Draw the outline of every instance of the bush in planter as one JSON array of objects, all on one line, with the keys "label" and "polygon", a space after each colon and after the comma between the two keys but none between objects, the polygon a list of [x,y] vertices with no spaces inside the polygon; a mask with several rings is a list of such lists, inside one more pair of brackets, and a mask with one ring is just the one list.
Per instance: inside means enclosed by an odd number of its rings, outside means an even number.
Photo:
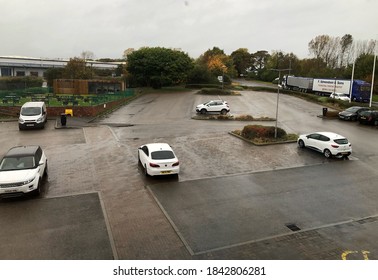
[{"label": "bush in planter", "polygon": [[[251,140],[257,138],[274,138],[275,136],[275,127],[273,126],[250,125],[248,125],[243,128],[243,129],[241,133],[241,136],[247,139]],[[286,135],[286,131],[280,128],[277,128],[277,138],[282,138]]]},{"label": "bush in planter", "polygon": [[200,94],[213,95],[231,95],[232,93],[232,91],[224,89],[216,88],[202,88],[202,91],[201,89]]}]

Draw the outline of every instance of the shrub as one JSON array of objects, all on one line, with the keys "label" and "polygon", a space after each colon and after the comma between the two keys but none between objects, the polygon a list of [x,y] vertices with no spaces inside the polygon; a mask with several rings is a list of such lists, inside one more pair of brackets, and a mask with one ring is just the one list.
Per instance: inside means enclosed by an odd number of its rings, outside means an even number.
[{"label": "shrub", "polygon": [[235,120],[244,121],[252,121],[254,120],[253,116],[249,115],[242,115],[235,117]]},{"label": "shrub", "polygon": [[185,87],[188,88],[200,89],[203,88],[221,88],[221,84],[220,86],[219,83],[217,84],[186,84]]},{"label": "shrub", "polygon": [[338,115],[339,111],[332,111],[328,110],[326,114],[326,117],[333,118],[338,118]]},{"label": "shrub", "polygon": [[232,93],[232,91],[223,89],[215,88],[202,88],[199,93],[209,95],[231,95]]},{"label": "shrub", "polygon": [[[274,138],[275,134],[275,127],[273,126],[250,125],[249,125],[248,125],[243,128],[241,135],[245,138],[250,140],[258,138]],[[286,131],[280,128],[277,128],[277,138],[282,138],[286,136]]]}]

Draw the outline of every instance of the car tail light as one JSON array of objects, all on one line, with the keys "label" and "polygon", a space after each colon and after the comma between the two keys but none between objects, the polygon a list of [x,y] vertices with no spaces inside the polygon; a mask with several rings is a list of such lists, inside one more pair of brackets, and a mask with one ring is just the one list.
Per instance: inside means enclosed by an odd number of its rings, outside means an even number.
[{"label": "car tail light", "polygon": [[331,147],[335,148],[339,148],[339,145],[336,145],[332,144]]},{"label": "car tail light", "polygon": [[156,167],[154,168],[159,167],[161,167],[157,164],[151,163],[149,163],[150,167]]},{"label": "car tail light", "polygon": [[179,165],[179,161],[175,162],[172,166],[178,166]]}]

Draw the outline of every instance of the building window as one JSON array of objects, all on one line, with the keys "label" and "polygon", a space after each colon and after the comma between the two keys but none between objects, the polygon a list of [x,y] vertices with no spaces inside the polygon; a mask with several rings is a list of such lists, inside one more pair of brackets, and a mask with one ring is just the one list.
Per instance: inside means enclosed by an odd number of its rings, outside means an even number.
[{"label": "building window", "polygon": [[16,71],[16,76],[25,76],[25,71]]},{"label": "building window", "polygon": [[30,74],[30,76],[38,77],[39,76],[37,71],[31,71]]},{"label": "building window", "polygon": [[1,68],[1,74],[0,76],[11,76],[11,68]]}]

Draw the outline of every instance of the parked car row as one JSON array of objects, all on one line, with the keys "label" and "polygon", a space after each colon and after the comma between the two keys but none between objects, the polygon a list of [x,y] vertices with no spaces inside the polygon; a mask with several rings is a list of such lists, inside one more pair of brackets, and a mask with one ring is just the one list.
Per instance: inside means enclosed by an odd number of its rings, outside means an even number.
[{"label": "parked car row", "polygon": [[371,108],[365,107],[353,106],[339,113],[339,119],[346,120],[354,121],[358,121],[362,124],[367,124],[378,125],[378,111],[374,110],[369,109]]}]

